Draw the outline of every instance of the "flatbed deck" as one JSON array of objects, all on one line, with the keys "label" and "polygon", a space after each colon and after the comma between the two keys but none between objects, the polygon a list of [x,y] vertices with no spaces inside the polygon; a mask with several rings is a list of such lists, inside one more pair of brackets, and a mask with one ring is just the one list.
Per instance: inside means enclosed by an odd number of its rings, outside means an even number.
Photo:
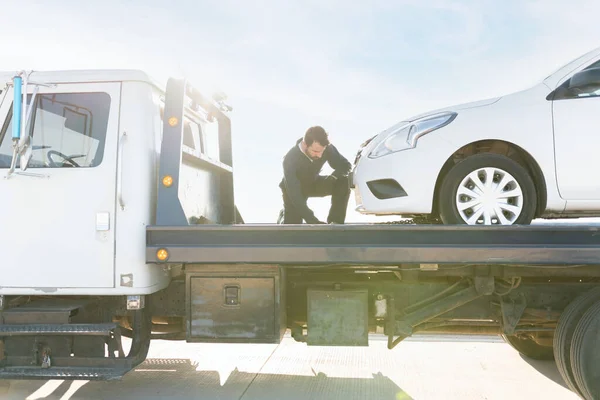
[{"label": "flatbed deck", "polygon": [[284,265],[359,264],[380,265],[406,263],[429,263],[448,264],[461,263],[518,265],[600,265],[600,225],[539,225],[498,227],[488,226],[414,225],[380,224],[311,225],[239,224],[234,225],[154,226],[147,227],[146,259],[150,263],[159,263],[155,253],[161,249],[166,249],[169,255],[166,263],[215,263],[219,264],[244,263],[272,263]]}]

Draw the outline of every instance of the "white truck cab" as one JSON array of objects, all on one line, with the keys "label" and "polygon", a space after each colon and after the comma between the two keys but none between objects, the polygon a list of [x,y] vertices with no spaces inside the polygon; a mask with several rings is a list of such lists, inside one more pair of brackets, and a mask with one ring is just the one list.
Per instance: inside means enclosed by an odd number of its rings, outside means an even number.
[{"label": "white truck cab", "polygon": [[[161,115],[164,104],[164,92],[146,73],[130,70],[34,72],[23,74],[27,86],[30,120],[23,132],[23,137],[29,136],[31,156],[27,166],[20,165],[20,157],[13,156],[13,80],[15,72],[0,73],[0,192],[5,194],[0,198],[0,218],[3,226],[1,243],[3,262],[0,295],[45,293],[102,295],[117,294],[148,294],[166,287],[170,278],[163,269],[148,266],[145,261],[145,226],[152,223],[156,197],[156,182],[163,121]],[[218,163],[217,122],[208,122],[206,114],[187,110],[183,152]],[[206,210],[193,210],[202,204],[193,188],[186,180],[201,179],[196,170],[182,167],[180,191],[192,214],[206,214]],[[14,172],[9,171],[14,158],[16,162]]]},{"label": "white truck cab", "polygon": [[[185,338],[184,276],[181,266],[160,266],[147,262],[146,227],[173,224],[184,228],[200,223],[225,224],[242,220],[234,205],[230,122],[224,112],[231,110],[222,96],[208,100],[185,80],[170,79],[164,89],[141,71],[122,70],[22,72],[0,72],[0,194],[0,219],[2,223],[0,279],[0,378],[19,379],[117,379],[145,359],[152,335],[173,339]],[[131,337],[130,349],[123,349],[121,335]]]}]

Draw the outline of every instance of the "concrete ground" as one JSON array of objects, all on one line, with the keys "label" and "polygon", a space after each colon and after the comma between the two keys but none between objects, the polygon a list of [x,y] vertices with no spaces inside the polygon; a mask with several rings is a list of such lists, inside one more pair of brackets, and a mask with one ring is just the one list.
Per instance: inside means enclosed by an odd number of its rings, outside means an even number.
[{"label": "concrete ground", "polygon": [[255,400],[284,399],[388,399],[392,400],[419,399],[461,399],[531,399],[535,398],[568,400],[579,398],[566,388],[553,362],[543,362],[525,359],[498,337],[422,336],[407,339],[392,350],[387,350],[385,337],[372,335],[369,347],[309,347],[286,336],[280,345],[211,344],[159,341],[153,342],[148,359],[120,381],[112,382],[62,381],[0,381],[0,400],[25,399],[29,400],[48,399],[232,399]]}]

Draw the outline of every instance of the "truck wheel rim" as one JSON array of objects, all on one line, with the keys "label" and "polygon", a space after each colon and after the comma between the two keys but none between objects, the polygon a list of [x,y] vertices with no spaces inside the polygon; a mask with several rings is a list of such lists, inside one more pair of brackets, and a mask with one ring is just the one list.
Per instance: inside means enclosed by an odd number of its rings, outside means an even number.
[{"label": "truck wheel rim", "polygon": [[523,192],[517,180],[509,173],[501,169],[493,167],[485,167],[473,171],[463,178],[458,187],[455,201],[458,212],[465,223],[471,225],[513,225],[523,210]]}]

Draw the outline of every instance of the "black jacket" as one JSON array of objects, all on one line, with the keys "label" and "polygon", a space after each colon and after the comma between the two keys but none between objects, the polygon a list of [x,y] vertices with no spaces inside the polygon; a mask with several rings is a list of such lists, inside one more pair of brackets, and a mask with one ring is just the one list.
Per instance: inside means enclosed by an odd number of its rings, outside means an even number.
[{"label": "black jacket", "polygon": [[322,156],[319,160],[312,160],[299,148],[299,144],[303,139],[299,139],[294,147],[292,147],[284,157],[283,162],[283,172],[284,176],[279,185],[281,189],[286,191],[287,194],[304,220],[308,223],[314,223],[318,220],[311,209],[307,205],[307,198],[303,192],[303,188],[309,187],[313,185],[326,161],[334,171],[332,175],[338,178],[349,174],[352,166],[350,162],[343,156],[339,152],[333,144],[329,144],[326,148]]}]

